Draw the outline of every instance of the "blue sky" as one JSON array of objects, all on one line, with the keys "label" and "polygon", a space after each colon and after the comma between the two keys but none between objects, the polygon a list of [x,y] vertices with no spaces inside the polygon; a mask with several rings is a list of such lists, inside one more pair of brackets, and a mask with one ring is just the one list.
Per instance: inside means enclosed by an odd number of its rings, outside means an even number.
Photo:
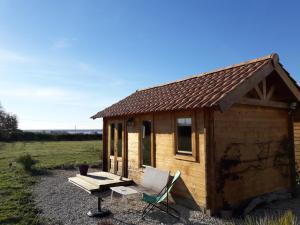
[{"label": "blue sky", "polygon": [[88,119],[91,115],[140,88],[174,80],[266,55],[275,52],[279,53],[281,61],[298,82],[300,78],[300,3],[296,1],[220,1],[132,0],[66,1],[0,0],[0,102],[7,111],[18,114],[20,129],[72,129],[76,125],[78,129],[102,128],[102,121]]}]

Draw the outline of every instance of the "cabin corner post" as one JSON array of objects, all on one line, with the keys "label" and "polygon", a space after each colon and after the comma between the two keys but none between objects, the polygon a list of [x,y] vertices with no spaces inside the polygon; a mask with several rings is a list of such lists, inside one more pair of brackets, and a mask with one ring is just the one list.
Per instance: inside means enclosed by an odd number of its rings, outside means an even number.
[{"label": "cabin corner post", "polygon": [[215,202],[216,192],[216,185],[215,172],[216,168],[215,163],[214,132],[214,110],[210,108],[204,110],[205,140],[205,153],[206,161],[205,165],[206,183],[206,204],[207,214],[211,215],[215,215],[216,213],[216,206]]},{"label": "cabin corner post", "polygon": [[155,123],[155,116],[153,112],[151,115],[152,126],[151,127],[151,158],[152,166],[155,167],[156,167],[156,140]]},{"label": "cabin corner post", "polygon": [[128,139],[127,122],[127,118],[125,118],[124,121],[124,151],[123,168],[123,176],[128,178]]},{"label": "cabin corner post", "polygon": [[103,122],[102,135],[102,147],[103,145],[102,152],[102,170],[104,171],[108,171],[108,158],[106,157],[108,157],[107,153],[108,155],[107,146],[107,119],[105,118],[103,118]]},{"label": "cabin corner post", "polygon": [[293,126],[294,118],[294,111],[292,110],[291,109],[288,113],[288,132],[290,147],[290,159],[291,163],[290,167],[291,179],[291,190],[293,194],[295,194],[296,182],[296,170],[295,157],[295,153],[294,136],[294,130]]}]

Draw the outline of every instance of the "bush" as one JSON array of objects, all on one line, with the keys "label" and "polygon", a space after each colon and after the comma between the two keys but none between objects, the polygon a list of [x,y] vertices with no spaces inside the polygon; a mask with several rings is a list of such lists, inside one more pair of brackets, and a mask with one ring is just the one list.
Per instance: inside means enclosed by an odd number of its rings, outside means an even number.
[{"label": "bush", "polygon": [[31,156],[30,154],[26,154],[26,155],[19,156],[16,161],[17,163],[21,164],[21,165],[25,171],[31,171],[33,170],[33,166],[37,163],[37,160],[34,160]]},{"label": "bush", "polygon": [[[297,222],[299,222],[297,218],[291,211],[288,211],[283,214],[278,216],[266,216],[262,218],[258,218],[247,216],[243,223],[237,223],[240,225],[240,224],[247,225],[296,225],[300,224]],[[235,223],[233,223],[233,225],[238,225]]]}]

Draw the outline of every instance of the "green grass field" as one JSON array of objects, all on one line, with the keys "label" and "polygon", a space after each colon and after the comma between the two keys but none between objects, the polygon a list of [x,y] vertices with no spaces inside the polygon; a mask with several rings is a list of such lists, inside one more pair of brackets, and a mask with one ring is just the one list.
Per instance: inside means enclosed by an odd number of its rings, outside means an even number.
[{"label": "green grass field", "polygon": [[28,153],[35,159],[39,161],[36,166],[38,170],[57,168],[67,168],[84,162],[95,165],[101,160],[102,144],[100,141],[71,141],[65,142],[32,142],[0,143],[0,224],[42,224],[41,219],[37,217],[37,210],[32,201],[30,186],[37,181],[38,177],[23,171],[15,162],[17,157]]}]

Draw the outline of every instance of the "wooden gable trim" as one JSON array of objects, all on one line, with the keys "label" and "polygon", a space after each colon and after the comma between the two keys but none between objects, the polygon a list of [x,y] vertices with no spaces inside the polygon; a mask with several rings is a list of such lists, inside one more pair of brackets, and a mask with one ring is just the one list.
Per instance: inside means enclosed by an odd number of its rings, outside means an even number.
[{"label": "wooden gable trim", "polygon": [[242,98],[242,99],[239,103],[248,105],[252,105],[259,106],[268,107],[281,108],[285,109],[289,108],[289,104],[284,102],[272,101],[263,100],[257,99],[246,98]]},{"label": "wooden gable trim", "polygon": [[296,86],[289,77],[287,73],[283,70],[282,66],[278,63],[276,63],[275,66],[275,70],[282,79],[287,86],[293,94],[297,99],[299,102],[300,100],[300,92]]},{"label": "wooden gable trim", "polygon": [[266,99],[267,93],[267,87],[266,83],[266,79],[265,77],[262,81],[263,89],[263,99]]},{"label": "wooden gable trim", "polygon": [[[276,88],[276,87],[273,83],[269,89],[267,89],[267,85],[266,78],[264,78],[260,83],[253,88],[257,93],[259,98],[250,98],[245,96],[237,103],[239,104],[243,104],[250,105],[267,107],[282,108],[287,109],[289,108],[289,104],[285,102],[277,101],[273,101],[269,99],[271,99]],[[261,92],[260,85],[261,84],[263,90]]]},{"label": "wooden gable trim", "polygon": [[[300,101],[300,93],[299,89],[279,63],[279,57],[276,53],[272,56],[272,60],[262,68],[254,73],[249,79],[239,86],[237,87],[228,94],[224,98],[220,100],[219,105],[220,110],[223,112],[230,108],[234,103],[240,102],[244,104],[260,105],[263,106],[284,108],[288,108],[287,104],[283,102],[277,102],[269,101],[273,94],[275,87],[272,86],[267,93],[266,86],[266,82],[265,78],[269,75],[275,70],[298,101]],[[249,91],[254,88],[255,89],[259,97],[265,101],[258,101],[254,99],[242,99]],[[262,90],[257,86],[262,81]]]},{"label": "wooden gable trim", "polygon": [[274,86],[276,85],[272,85],[271,88],[270,88],[268,93],[266,97],[266,100],[270,100],[273,95],[274,92],[276,87]]},{"label": "wooden gable trim", "polygon": [[255,90],[257,94],[260,99],[266,101],[266,100],[270,100],[273,95],[274,92],[276,87],[274,86],[276,85],[272,85],[270,89],[268,91],[267,89],[266,78],[265,77],[261,83],[262,83],[263,90],[262,92],[259,86],[259,84],[254,87],[254,91]]},{"label": "wooden gable trim", "polygon": [[255,87],[256,92],[260,98],[261,99],[263,99],[263,94],[257,84]]},{"label": "wooden gable trim", "polygon": [[249,79],[242,84],[237,87],[225,96],[219,103],[220,110],[223,112],[230,108],[233,104],[237,102],[245,95],[254,87],[265,78],[274,71],[274,67],[272,61],[270,61],[264,66],[259,70],[254,73]]}]

